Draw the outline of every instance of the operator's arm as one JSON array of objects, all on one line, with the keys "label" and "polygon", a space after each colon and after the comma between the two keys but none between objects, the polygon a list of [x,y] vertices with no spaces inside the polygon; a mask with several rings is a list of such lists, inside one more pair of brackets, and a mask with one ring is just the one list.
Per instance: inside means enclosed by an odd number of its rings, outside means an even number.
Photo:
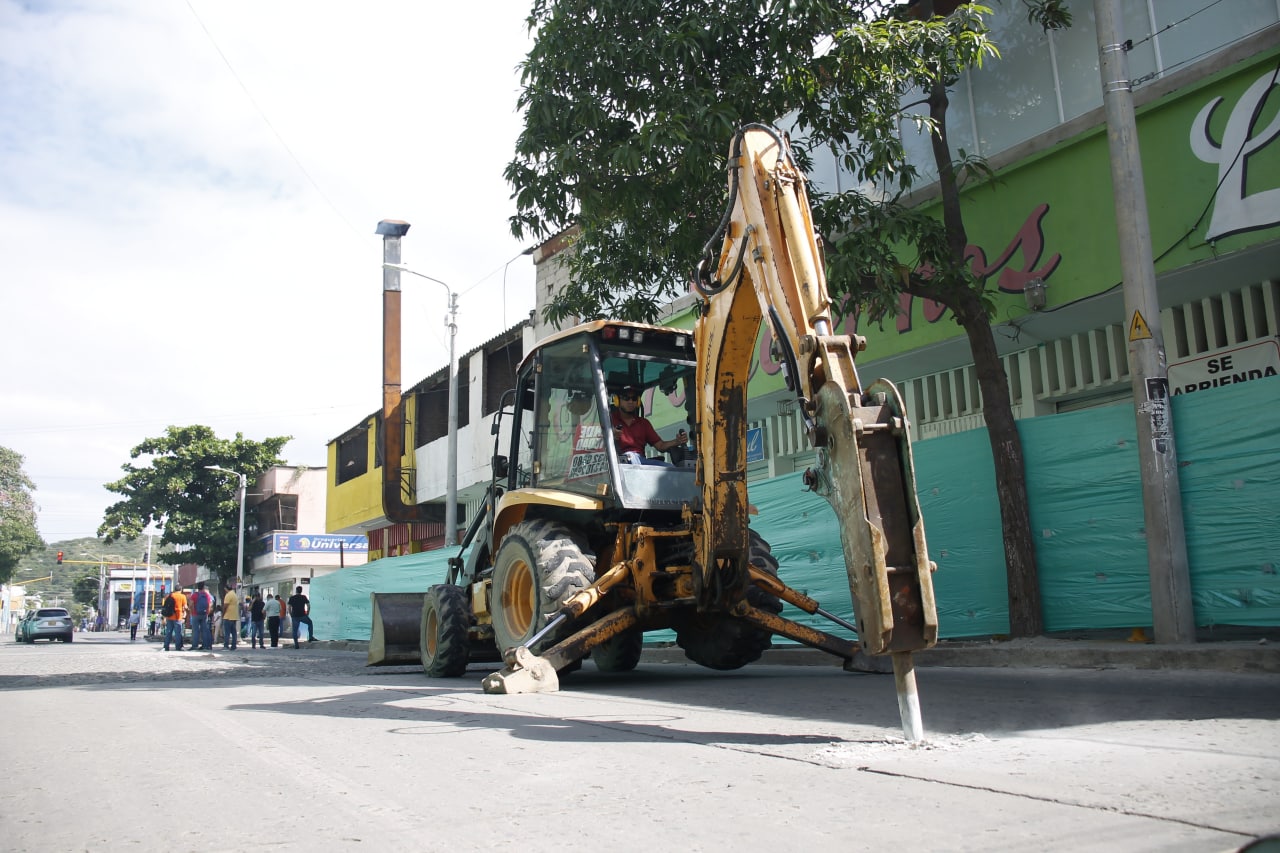
[{"label": "operator's arm", "polygon": [[663,440],[654,433],[653,438],[650,443],[654,448],[660,452],[665,452],[674,447],[681,446],[687,443],[687,434],[686,430],[682,428],[678,432],[674,438],[670,440]]}]

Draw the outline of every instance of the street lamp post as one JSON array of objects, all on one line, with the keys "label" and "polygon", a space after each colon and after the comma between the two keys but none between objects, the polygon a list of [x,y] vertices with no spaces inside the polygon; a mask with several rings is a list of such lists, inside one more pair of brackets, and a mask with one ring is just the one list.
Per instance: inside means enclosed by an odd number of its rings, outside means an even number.
[{"label": "street lamp post", "polygon": [[237,587],[239,587],[243,577],[244,528],[245,501],[247,489],[247,478],[245,474],[230,469],[215,465],[206,465],[206,469],[232,474],[238,477],[239,483],[239,515],[236,572]]},{"label": "street lamp post", "polygon": [[414,271],[399,263],[383,263],[383,268],[409,274],[440,284],[446,289],[449,299],[449,314],[446,318],[449,334],[447,453],[445,527],[445,547],[457,545],[457,515],[458,399],[458,372],[455,360],[455,341],[457,329],[457,294],[442,280]]}]

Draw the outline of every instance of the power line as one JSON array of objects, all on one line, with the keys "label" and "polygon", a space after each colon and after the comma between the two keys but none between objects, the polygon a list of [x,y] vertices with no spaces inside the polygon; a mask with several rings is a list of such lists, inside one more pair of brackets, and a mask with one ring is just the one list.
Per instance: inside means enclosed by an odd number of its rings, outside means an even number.
[{"label": "power line", "polygon": [[[218,43],[193,6],[190,0],[186,0],[186,5],[215,50],[224,63],[254,109],[303,176],[330,208],[353,233],[359,237],[364,236],[346,217],[315,180],[263,110]],[[477,280],[469,287],[459,292],[460,295],[467,293],[501,271],[504,278],[504,293],[506,268],[521,256],[531,254],[531,249],[517,254],[500,267],[495,268]]]},{"label": "power line", "polygon": [[234,78],[244,92],[250,103],[284,150],[305,178],[330,208],[351,231],[359,237],[360,233],[342,213],[314,179],[265,113],[218,44],[216,40],[192,5],[190,0],[186,0],[187,7]]},{"label": "power line", "polygon": [[1186,22],[1198,15],[1220,4],[1224,0],[1213,0],[1215,1],[1189,14],[1180,20],[1172,22],[1156,30],[1147,36],[1136,41],[1133,41],[1125,48],[1130,50],[1135,46],[1142,44],[1154,38],[1158,35],[1165,32]]}]

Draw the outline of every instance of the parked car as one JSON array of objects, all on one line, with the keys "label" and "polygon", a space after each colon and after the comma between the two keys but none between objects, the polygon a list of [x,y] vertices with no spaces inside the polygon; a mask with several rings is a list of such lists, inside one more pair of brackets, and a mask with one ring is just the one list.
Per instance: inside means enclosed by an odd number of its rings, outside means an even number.
[{"label": "parked car", "polygon": [[26,641],[25,634],[28,620],[32,617],[34,611],[27,611],[16,621],[14,636],[15,642],[21,643]]},{"label": "parked car", "polygon": [[29,611],[19,624],[15,638],[20,642],[33,643],[38,639],[59,640],[66,642],[73,642],[73,622],[67,609],[58,607],[48,607]]}]

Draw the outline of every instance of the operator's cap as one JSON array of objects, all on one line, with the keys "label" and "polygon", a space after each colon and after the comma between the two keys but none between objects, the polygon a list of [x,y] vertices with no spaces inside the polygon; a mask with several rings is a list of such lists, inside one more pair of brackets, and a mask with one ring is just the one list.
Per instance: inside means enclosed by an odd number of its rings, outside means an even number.
[{"label": "operator's cap", "polygon": [[629,384],[621,387],[620,389],[620,393],[638,393],[638,389],[633,385]]}]

